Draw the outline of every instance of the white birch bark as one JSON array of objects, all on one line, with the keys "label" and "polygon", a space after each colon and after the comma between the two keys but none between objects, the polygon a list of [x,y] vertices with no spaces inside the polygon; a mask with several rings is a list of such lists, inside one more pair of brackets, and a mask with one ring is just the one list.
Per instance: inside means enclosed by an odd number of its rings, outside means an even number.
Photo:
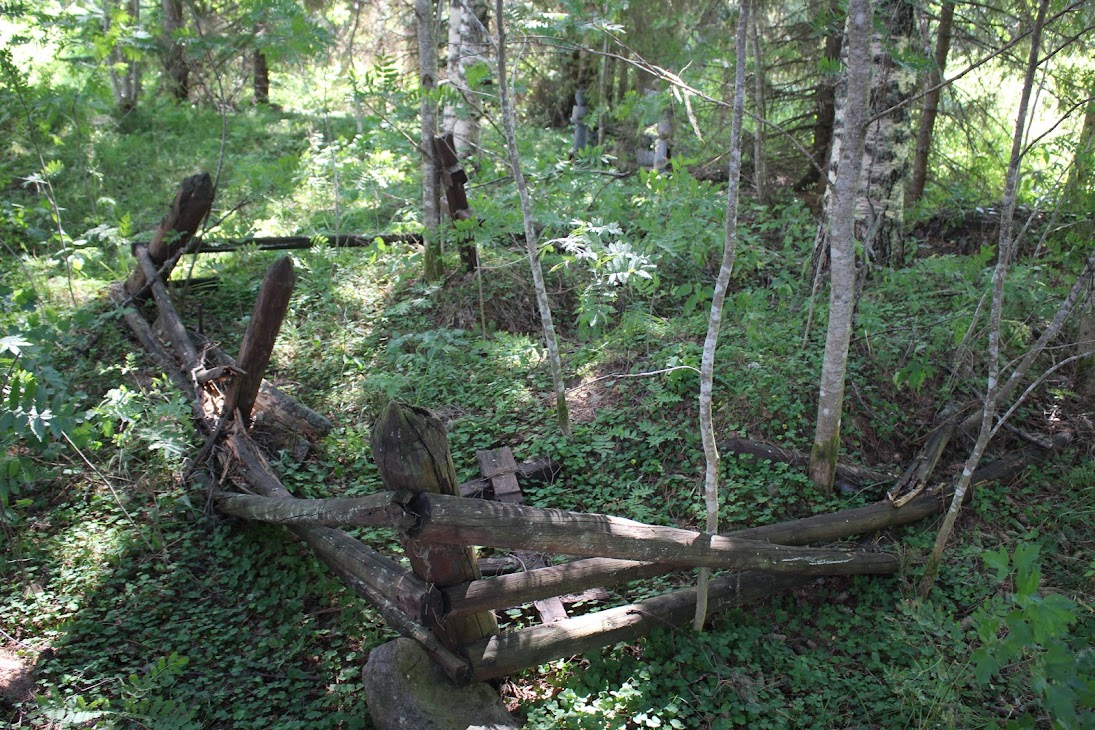
[{"label": "white birch bark", "polygon": [[460,93],[460,100],[446,104],[443,111],[443,129],[453,134],[457,156],[463,159],[475,154],[480,144],[480,119],[475,96],[467,81],[467,69],[485,58],[485,43],[487,8],[483,0],[451,0],[448,31],[447,80]]},{"label": "white birch bark", "polygon": [[[736,66],[733,104],[723,260],[716,280],[701,361],[699,403],[701,436],[705,457],[705,482],[706,532],[713,535],[718,531],[719,498],[718,493],[718,469],[720,457],[717,448],[712,413],[713,373],[723,307],[736,254],[737,211],[740,188],[742,123],[744,115],[745,75],[747,52],[747,31],[750,18],[750,0],[741,0],[736,41]],[[710,570],[702,567],[699,571],[694,629],[701,632],[706,619]]]},{"label": "white birch bark", "polygon": [[871,56],[872,4],[870,0],[854,0],[849,3],[847,25],[847,79],[839,82],[847,87],[845,93],[838,93],[838,100],[844,100],[843,109],[838,109],[838,132],[833,145],[840,155],[838,164],[829,168],[834,191],[829,201],[826,217],[830,255],[830,301],[828,326],[818,402],[817,425],[809,469],[810,478],[824,494],[832,491],[840,439],[840,427],[854,302],[855,280],[855,212],[866,137],[866,124],[871,78]]},{"label": "white birch bark", "polygon": [[1002,391],[999,384],[1000,366],[1000,327],[1006,276],[1014,246],[1013,228],[1020,174],[1024,129],[1037,66],[1042,29],[1048,6],[1049,0],[1041,0],[1031,36],[1031,44],[1020,102],[1017,115],[1002,204],[997,260],[992,279],[992,300],[988,335],[987,380],[979,434],[956,486],[950,506],[938,533],[920,587],[921,596],[927,597],[933,587],[943,551],[951,534],[973,474],[992,436],[997,403]]},{"label": "white birch bark", "polygon": [[556,412],[559,425],[563,434],[569,437],[571,432],[561,357],[538,252],[537,238],[533,223],[528,189],[522,170],[516,142],[516,124],[514,107],[507,81],[503,0],[495,0],[497,38],[496,45],[497,73],[503,125],[510,165],[519,194],[527,250],[545,342],[548,353],[556,400]]},{"label": "white birch bark", "polygon": [[433,2],[429,0],[415,0],[414,10],[417,30],[421,97],[420,110],[421,134],[420,146],[422,181],[422,213],[424,253],[424,275],[427,280],[435,280],[441,277],[441,249],[439,237],[440,211],[439,188],[439,174],[433,142],[437,132],[437,109],[433,94],[437,84],[437,52],[434,34]]}]

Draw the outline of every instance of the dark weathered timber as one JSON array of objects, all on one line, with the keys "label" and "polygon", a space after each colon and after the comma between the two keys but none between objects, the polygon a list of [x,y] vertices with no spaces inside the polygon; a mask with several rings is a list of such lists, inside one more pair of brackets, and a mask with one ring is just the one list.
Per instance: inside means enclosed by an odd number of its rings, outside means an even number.
[{"label": "dark weathered timber", "polygon": [[[465,651],[473,668],[473,681],[479,681],[499,677],[561,658],[583,653],[619,642],[633,641],[660,627],[688,625],[694,618],[696,597],[694,587],[658,596],[638,603],[584,615],[551,624],[536,626],[495,636],[466,647]],[[710,582],[708,588],[708,610],[712,612],[755,602],[772,593],[786,590],[810,580],[801,576],[757,573],[745,573],[718,577]]]},{"label": "dark weathered timber", "polygon": [[481,558],[477,561],[480,571],[483,576],[495,576],[513,573],[524,569],[524,567],[516,557],[510,556],[502,556],[504,557]]},{"label": "dark weathered timber", "polygon": [[[542,457],[518,463],[516,475],[520,481],[545,481],[551,479],[558,471],[558,467],[548,458]],[[490,479],[485,477],[479,477],[459,485],[459,495],[467,497],[485,496],[492,488]]]},{"label": "dark weathered timber", "polygon": [[399,244],[421,244],[421,236],[417,234],[385,234],[372,236],[344,235],[263,237],[253,237],[232,241],[210,243],[202,241],[197,253],[216,253],[237,251],[246,248],[263,251],[294,250],[308,249],[317,245],[317,240],[334,248],[364,248],[374,246],[378,240],[386,245]]},{"label": "dark weathered timber", "polygon": [[[809,454],[791,449],[787,449],[756,441],[739,437],[734,437],[717,445],[720,452],[741,454],[803,468],[809,464]],[[862,486],[891,483],[895,477],[886,472],[838,463],[836,472],[838,480]]]},{"label": "dark weathered timber", "polygon": [[[447,205],[450,217],[453,221],[468,220],[475,220],[475,216],[468,203],[465,188],[468,178],[466,173],[461,166],[454,145],[454,136],[451,132],[442,136],[435,136],[433,140],[436,158],[441,172],[441,179],[445,192]],[[460,257],[468,274],[478,269],[478,256],[474,241],[462,240],[457,242]]]},{"label": "dark weathered timber", "polygon": [[[122,310],[122,319],[129,327],[131,331],[147,352],[154,358],[176,387],[191,402],[194,415],[198,424],[205,424],[205,416],[197,399],[193,385],[182,372],[175,357],[165,348],[155,334],[151,325],[142,315],[128,308]],[[127,297],[123,283],[117,282],[110,286],[110,298],[119,306],[123,305]]]},{"label": "dark weathered timber", "polygon": [[[263,380],[259,389],[253,414],[256,420],[269,420],[276,426],[290,433],[297,434],[313,442],[321,441],[331,430],[333,426],[330,420],[279,390],[267,380]],[[204,350],[208,358],[219,366],[237,368],[235,359],[216,346],[205,342]]]},{"label": "dark weathered timber", "polygon": [[[661,575],[681,568],[672,565],[605,558],[590,558],[542,568],[526,569],[522,572],[493,576],[443,589],[446,605],[451,613],[462,613],[505,608],[531,603],[550,597],[579,592],[596,587],[620,585],[627,582]],[[517,570],[522,566],[515,560]]]},{"label": "dark weathered timber", "polygon": [[[456,476],[443,423],[427,410],[394,402],[389,404],[373,427],[371,439],[372,452],[386,487],[392,491],[408,491],[416,494],[415,499],[428,495],[463,501],[479,501],[450,496],[457,493]],[[417,576],[425,582],[442,588],[480,578],[472,542],[461,542],[454,545],[445,545],[404,538],[404,549]],[[455,649],[497,633],[497,621],[491,612],[481,612],[450,617],[434,624],[427,624],[436,631],[443,644]]]},{"label": "dark weathered timber", "polygon": [[[154,269],[159,268],[186,246],[211,209],[214,197],[213,183],[208,173],[201,173],[184,179],[168,212],[161,221],[148,246],[148,250]],[[146,274],[138,267],[131,274],[126,283],[126,291],[131,296],[141,291],[146,283]],[[165,281],[171,273],[169,269],[161,274]]]},{"label": "dark weathered timber", "polygon": [[[517,465],[511,450],[507,446],[499,449],[477,451],[476,456],[482,475],[491,480],[494,496],[497,501],[524,504],[524,498],[516,477]],[[567,619],[567,611],[561,600],[556,596],[536,598],[533,602],[543,624]],[[546,567],[544,554],[518,550],[516,556],[524,565],[527,570],[534,570]]]},{"label": "dark weathered timber", "polygon": [[421,526],[411,532],[420,543],[504,547],[590,557],[609,557],[691,566],[738,570],[763,570],[811,575],[895,573],[899,566],[896,557],[882,553],[792,547],[765,542],[705,534],[677,528],[650,525],[616,517],[421,493],[411,503],[410,508],[423,517]]},{"label": "dark weathered timber", "polygon": [[411,619],[393,603],[367,583],[363,582],[360,578],[335,566],[329,566],[332,572],[360,596],[376,608],[387,623],[401,634],[418,642],[456,685],[461,686],[468,684],[472,674],[470,664],[465,660],[459,657],[441,643],[433,632],[420,623]]},{"label": "dark weathered timber", "polygon": [[190,377],[200,364],[197,351],[184,326],[162,281],[158,276],[148,251],[143,247],[136,247],[135,252],[139,265],[151,287],[159,312],[159,319],[165,335],[174,348],[177,356],[182,364],[183,371]]},{"label": "dark weathered timber", "polygon": [[276,524],[304,524],[330,526],[372,526],[405,529],[414,526],[415,517],[404,509],[403,504],[410,496],[406,493],[384,492],[363,497],[314,499],[277,498],[217,491],[213,496],[218,510],[227,515]]},{"label": "dark weathered timber", "polygon": [[226,412],[231,413],[238,409],[246,423],[250,423],[251,414],[283,321],[288,308],[295,281],[292,259],[285,255],[272,265],[266,273],[249,323],[242,341],[237,367],[243,372],[233,380],[226,401]]},{"label": "dark weathered timber", "polygon": [[[381,595],[387,597],[416,622],[434,621],[443,609],[443,603],[439,593],[391,559],[382,555],[341,530],[326,527],[306,525],[291,525],[289,529],[308,544],[324,563],[368,585]],[[225,442],[230,452],[235,458],[236,471],[254,491],[262,496],[290,500],[295,499],[270,469],[261,452],[245,432],[237,427],[228,436]]]},{"label": "dark weathered timber", "polygon": [[909,499],[900,495],[916,494],[923,490],[952,438],[957,424],[958,407],[954,404],[948,404],[940,414],[938,425],[934,428],[923,448],[908,466],[902,476],[888,493],[899,500]]}]

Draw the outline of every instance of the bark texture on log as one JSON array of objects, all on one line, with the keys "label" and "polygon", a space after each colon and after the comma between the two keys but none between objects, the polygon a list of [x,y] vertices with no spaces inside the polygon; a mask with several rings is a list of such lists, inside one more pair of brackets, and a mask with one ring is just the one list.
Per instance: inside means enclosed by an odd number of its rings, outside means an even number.
[{"label": "bark texture on log", "polygon": [[[473,680],[478,681],[499,677],[530,667],[620,642],[633,641],[660,627],[685,625],[691,622],[695,610],[696,592],[693,587],[658,596],[638,603],[572,618],[552,624],[532,627],[496,636],[476,643],[465,649],[473,669]],[[774,592],[786,590],[810,580],[800,576],[745,573],[714,578],[708,585],[708,610],[713,612],[754,602]]]},{"label": "bark texture on log", "polygon": [[[155,268],[160,267],[186,246],[211,209],[214,193],[212,180],[208,173],[201,173],[182,180],[179,190],[167,214],[161,221],[148,247],[149,255]],[[126,283],[126,292],[132,296],[145,287],[145,275],[138,267],[130,276]],[[170,270],[162,272],[162,278],[166,280],[170,274]]]},{"label": "bark texture on log", "polygon": [[406,511],[403,505],[409,498],[409,493],[385,492],[364,497],[312,499],[278,498],[218,491],[214,496],[219,511],[232,516],[275,524],[305,524],[327,526],[367,526],[409,528],[415,523],[415,518]]},{"label": "bark texture on log", "polygon": [[226,400],[227,412],[230,416],[237,408],[245,422],[249,424],[259,390],[289,304],[295,281],[291,257],[284,256],[272,265],[267,271],[241,346],[237,367],[243,372],[233,382]]},{"label": "bark texture on log", "polygon": [[[388,490],[416,493],[416,499],[430,496],[467,501],[462,498],[449,496],[457,493],[458,487],[444,426],[432,413],[424,409],[392,402],[384,411],[373,428],[371,439],[373,455]],[[416,575],[426,582],[442,588],[481,578],[471,542],[446,545],[404,538],[404,548]],[[443,622],[433,626],[442,642],[451,648],[458,648],[497,632],[497,623],[492,613],[482,612],[446,618]]]},{"label": "bark texture on log", "polygon": [[899,564],[894,556],[881,553],[800,548],[700,533],[677,528],[656,526],[615,517],[422,493],[411,502],[410,509],[422,517],[422,524],[410,532],[421,543],[507,547],[581,556],[610,557],[726,569],[790,572],[802,575],[827,575],[895,572]]}]

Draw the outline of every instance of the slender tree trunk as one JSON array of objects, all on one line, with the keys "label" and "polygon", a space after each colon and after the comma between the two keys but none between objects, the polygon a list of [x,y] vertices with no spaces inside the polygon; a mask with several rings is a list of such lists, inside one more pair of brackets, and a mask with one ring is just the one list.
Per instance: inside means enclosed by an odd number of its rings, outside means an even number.
[{"label": "slender tree trunk", "polygon": [[1014,246],[1013,230],[1027,113],[1038,63],[1040,41],[1049,0],[1041,0],[1031,36],[1031,44],[1019,108],[1017,114],[1002,206],[997,261],[993,275],[993,292],[988,335],[987,381],[979,434],[973,449],[966,462],[947,513],[937,535],[920,587],[921,596],[926,597],[931,591],[946,544],[951,534],[973,474],[992,436],[997,402],[1001,392],[999,384],[1000,370],[1000,331],[1006,274]]},{"label": "slender tree trunk", "polygon": [[270,85],[268,60],[265,52],[261,49],[255,49],[253,53],[253,89],[254,103],[258,105],[269,105],[269,91]]},{"label": "slender tree trunk", "polygon": [[840,441],[840,428],[855,292],[855,213],[866,138],[866,123],[871,83],[871,35],[873,19],[871,0],[851,0],[848,7],[846,56],[848,71],[837,100],[842,102],[836,116],[839,133],[834,139],[834,153],[839,153],[839,163],[830,166],[830,179],[835,176],[833,193],[828,202],[826,217],[830,255],[830,301],[828,326],[818,402],[817,426],[809,468],[810,477],[822,492],[828,494],[832,492]]},{"label": "slender tree trunk", "polygon": [[439,235],[440,213],[440,196],[439,173],[433,141],[437,131],[437,110],[433,94],[437,84],[437,51],[434,36],[434,3],[430,0],[415,0],[414,10],[416,21],[419,59],[421,103],[420,108],[421,136],[419,151],[421,156],[422,184],[422,214],[424,249],[424,275],[427,280],[438,280],[442,274],[441,248]]},{"label": "slender tree trunk", "polygon": [[168,90],[172,97],[179,101],[187,101],[189,93],[189,69],[184,48],[179,42],[176,36],[183,26],[183,8],[181,0],[162,0],[162,26],[163,32],[165,77]]},{"label": "slender tree trunk", "polygon": [[[1089,290],[1086,301],[1080,310],[1079,316],[1077,354],[1095,350],[1095,291]],[[1095,406],[1095,354],[1084,357],[1078,361],[1076,369],[1077,392],[1089,401],[1089,410]]]},{"label": "slender tree trunk", "polygon": [[763,121],[767,119],[765,89],[767,81],[760,41],[762,35],[763,9],[759,7],[754,7],[751,28],[751,43],[754,62],[754,106],[757,118],[753,137],[754,147],[753,153],[754,161],[754,180],[758,203],[768,205],[769,195],[766,153],[766,126]]},{"label": "slender tree trunk", "polygon": [[[124,115],[136,109],[141,89],[141,70],[139,61],[126,57],[120,46],[116,45],[112,50],[109,57],[111,78],[116,106],[120,114]],[[125,6],[128,26],[135,27],[140,24],[140,0],[126,0]],[[104,23],[104,31],[109,31],[112,23],[109,3],[106,7],[106,17]]]},{"label": "slender tree trunk", "polygon": [[1092,174],[1095,169],[1095,85],[1089,89],[1089,100],[1085,110],[1084,119],[1065,190],[1068,203],[1082,203],[1086,198],[1087,187],[1092,184]]},{"label": "slender tree trunk", "polygon": [[467,69],[485,59],[485,37],[488,18],[488,8],[484,0],[451,0],[449,17],[447,77],[450,84],[460,92],[461,101],[447,103],[444,108],[443,125],[444,131],[454,134],[455,146],[458,157],[464,159],[474,154],[480,144],[480,119],[475,94],[470,88],[467,81]]},{"label": "slender tree trunk", "polygon": [[[817,165],[809,165],[804,176],[794,187],[798,190],[806,190],[818,184],[818,192],[824,192],[825,186],[820,173],[826,171],[831,156],[836,106],[836,85],[833,74],[822,73],[816,91],[816,117],[811,154]],[[834,20],[839,17],[840,7],[838,0],[830,0],[826,11],[831,20],[829,33],[826,37],[821,61],[827,66],[839,63],[841,55],[844,34],[843,27]]]},{"label": "slender tree trunk", "polygon": [[519,195],[526,243],[545,343],[548,352],[556,400],[556,411],[558,423],[563,434],[569,437],[571,432],[561,357],[540,261],[536,235],[533,223],[529,193],[522,169],[516,141],[516,116],[507,80],[503,0],[495,0],[497,37],[496,48],[498,82],[504,132],[511,169]]},{"label": "slender tree trunk", "polygon": [[942,89],[936,87],[941,83],[944,74],[951,41],[954,9],[954,0],[943,0],[940,18],[936,33],[936,43],[933,66],[926,80],[928,91],[924,99],[922,113],[919,121],[916,150],[913,162],[913,169],[907,196],[907,205],[913,205],[919,201],[923,193],[926,181],[927,169],[932,137]]},{"label": "slender tree trunk", "polygon": [[[747,31],[750,21],[750,0],[741,0],[736,41],[736,64],[734,89],[723,258],[715,285],[701,362],[699,406],[700,412],[700,428],[705,457],[705,485],[706,531],[712,535],[718,532],[718,471],[719,457],[713,421],[712,406],[714,365],[723,307],[736,254],[737,239],[736,234],[738,201],[740,189],[741,156],[745,90],[745,72],[747,53]],[[710,569],[700,568],[699,575],[694,630],[702,631],[707,611]]]}]

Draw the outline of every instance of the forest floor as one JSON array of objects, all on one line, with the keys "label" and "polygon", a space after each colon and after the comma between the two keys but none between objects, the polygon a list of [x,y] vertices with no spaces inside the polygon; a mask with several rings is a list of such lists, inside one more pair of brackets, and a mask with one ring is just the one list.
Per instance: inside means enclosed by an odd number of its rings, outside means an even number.
[{"label": "forest floor", "polygon": [[[8,329],[27,333],[44,388],[69,400],[76,439],[38,454],[40,477],[14,494],[2,530],[0,715],[13,727],[369,728],[359,674],[370,649],[394,635],[375,612],[331,577],[283,530],[224,518],[211,509],[207,495],[183,479],[188,459],[200,447],[186,402],[128,336],[104,290],[132,266],[123,246],[94,240],[75,275],[46,254],[7,269],[4,293]],[[657,279],[644,286],[605,288],[606,273],[567,253],[577,240],[567,214],[544,222],[556,241],[549,281],[563,338],[575,433],[564,439],[553,420],[550,382],[522,251],[498,231],[516,230],[501,191],[491,209],[483,198],[482,278],[453,272],[441,283],[422,282],[420,252],[405,245],[341,252],[325,246],[292,253],[299,280],[271,367],[271,381],[335,422],[333,432],[303,462],[282,451],[272,464],[292,491],[302,497],[359,496],[383,489],[368,447],[372,422],[391,398],[426,406],[443,417],[461,481],[476,476],[475,450],[510,446],[518,459],[549,456],[561,467],[555,480],[525,488],[527,502],[695,529],[704,517],[695,374],[688,370],[621,378],[699,362],[710,280],[718,254],[720,189],[678,174],[608,180],[591,192],[584,170],[547,171],[539,162],[545,210],[585,188],[591,196],[583,216],[620,220],[620,234],[657,267]],[[1092,727],[1095,531],[1094,403],[1078,395],[1063,370],[1024,404],[1015,423],[1044,437],[1066,429],[1076,434],[1069,449],[1003,483],[983,485],[963,512],[932,596],[921,600],[916,590],[937,526],[935,519],[859,539],[900,554],[903,571],[893,578],[832,578],[714,618],[709,632],[667,629],[642,640],[540,667],[505,680],[501,693],[531,728],[896,728],[1033,726]],[[845,459],[897,474],[912,460],[947,400],[976,398],[979,349],[955,362],[954,349],[988,280],[991,250],[937,255],[926,248],[901,266],[873,271],[858,311],[844,427]],[[824,300],[807,333],[810,287],[802,268],[812,242],[813,217],[789,196],[776,205],[746,207],[743,244],[718,355],[715,402],[716,430],[801,449],[809,446],[823,342]],[[888,484],[822,496],[798,468],[725,456],[720,522],[729,531],[882,500]],[[205,282],[174,290],[183,318],[231,353],[236,351],[263,272],[278,254],[247,250],[185,259],[175,277]],[[1019,260],[1010,282],[1007,343],[1012,357],[1051,314],[1070,281],[1067,256]],[[314,233],[326,218],[309,180],[321,151],[296,149],[296,168],[228,237],[254,227],[282,233],[293,215],[309,216]],[[685,573],[627,585],[573,612],[634,601],[695,580]],[[363,198],[341,201],[357,234],[398,227],[405,209],[365,210]],[[131,227],[148,231],[181,174],[166,165]],[[234,183],[242,190],[282,164],[270,151],[247,163],[237,155]],[[935,474],[939,482],[952,481],[970,444],[958,439]],[[380,550],[398,552],[393,534],[363,527],[354,534]],[[499,613],[505,627],[535,620],[528,606]],[[990,457],[1017,450],[1024,442],[1002,433]],[[342,141],[347,167],[369,157]],[[111,191],[118,201],[137,195],[131,183]],[[20,695],[32,664],[35,697]],[[393,163],[374,154],[370,175]],[[414,186],[397,190],[410,207]]]}]

